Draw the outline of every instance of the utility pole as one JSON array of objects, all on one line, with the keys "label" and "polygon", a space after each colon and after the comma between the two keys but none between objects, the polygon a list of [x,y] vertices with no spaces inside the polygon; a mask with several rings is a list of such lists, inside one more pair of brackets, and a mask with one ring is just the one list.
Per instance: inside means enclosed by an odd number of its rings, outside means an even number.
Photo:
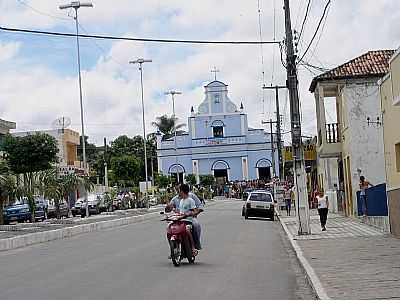
[{"label": "utility pole", "polygon": [[143,77],[143,63],[152,62],[152,60],[151,59],[147,59],[139,58],[138,60],[128,62],[131,64],[139,64],[140,77],[141,87],[141,93],[142,115],[143,136],[144,148],[144,154],[145,176],[145,195],[146,207],[148,208],[150,207],[149,203],[148,194],[148,165],[147,160],[146,137],[145,116],[144,98]]},{"label": "utility pole", "polygon": [[[286,86],[277,86],[279,85],[273,86],[269,86],[269,87],[264,85],[262,89],[275,89],[276,111],[277,118],[276,116],[277,134],[277,147],[278,151],[279,171],[279,176],[281,180],[282,178],[283,171],[281,170],[283,168],[282,161],[282,141],[281,126],[279,98],[279,89],[285,89],[288,87]],[[282,168],[281,167],[282,164]]]},{"label": "utility pole", "polygon": [[109,185],[108,182],[108,173],[107,156],[107,144],[106,137],[104,137],[104,169],[105,174],[104,179],[104,183],[106,190],[107,192],[108,190]]},{"label": "utility pole", "polygon": [[297,211],[298,231],[298,235],[305,235],[311,233],[309,218],[309,212],[308,197],[306,181],[306,176],[304,158],[304,154],[302,146],[301,129],[301,124],[298,89],[298,82],[296,66],[296,56],[294,53],[290,13],[289,0],[284,0],[285,20],[286,44],[287,53],[286,54],[287,82],[287,87],[289,91],[290,106],[291,124],[292,146],[294,174],[294,182],[296,190],[297,201],[296,206]]},{"label": "utility pole", "polygon": [[[82,148],[83,164],[84,174],[86,175],[87,168],[86,149],[86,143],[84,125],[84,111],[82,91],[81,67],[80,53],[79,36],[78,9],[82,7],[93,7],[93,4],[89,2],[85,3],[81,3],[80,1],[74,1],[69,4],[61,5],[59,7],[61,10],[74,8],[75,14],[76,36],[77,56],[78,70],[79,84],[80,106],[81,127],[82,143]],[[85,193],[86,213],[86,217],[89,217],[89,213],[88,200],[87,193]]]},{"label": "utility pole", "polygon": [[276,175],[276,169],[275,152],[274,139],[273,134],[274,136],[273,129],[273,124],[277,123],[277,122],[270,119],[270,121],[262,121],[262,124],[269,124],[270,126],[271,143],[272,157],[272,162],[273,176],[271,177],[275,177]]}]

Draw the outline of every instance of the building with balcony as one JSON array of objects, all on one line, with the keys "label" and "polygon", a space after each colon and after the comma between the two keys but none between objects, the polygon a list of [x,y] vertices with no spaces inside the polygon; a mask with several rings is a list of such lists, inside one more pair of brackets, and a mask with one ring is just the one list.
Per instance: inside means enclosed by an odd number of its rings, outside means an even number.
[{"label": "building with balcony", "polygon": [[394,50],[382,50],[378,51],[370,51],[312,79],[309,91],[315,95],[318,137],[317,149],[318,157],[318,177],[319,187],[323,189],[331,199],[333,210],[343,210],[346,215],[355,217],[357,210],[357,192],[359,188],[359,178],[362,174],[370,182],[375,185],[386,182],[384,158],[383,137],[383,128],[381,124],[381,113],[378,81],[387,73],[389,66],[389,59],[394,54]]},{"label": "building with balcony", "polygon": [[17,136],[21,137],[38,133],[44,133],[48,134],[53,137],[57,140],[59,150],[58,155],[59,162],[58,165],[61,174],[67,174],[72,172],[77,173],[83,173],[82,163],[78,160],[77,149],[80,143],[80,137],[79,133],[73,130],[69,129],[55,129],[53,130],[35,131],[17,132],[13,133],[12,132],[13,136]]},{"label": "building with balcony", "polygon": [[[163,139],[159,133],[157,137],[157,152],[159,173],[175,177],[179,182],[183,182],[186,174],[194,174],[199,182],[199,175],[212,174],[218,179],[227,181],[261,179],[268,180],[274,175],[272,165],[275,161],[275,168],[279,173],[278,152],[272,150],[271,135],[262,129],[256,129],[248,127],[248,119],[242,104],[238,110],[235,103],[229,99],[227,85],[219,81],[214,81],[205,86],[205,99],[199,106],[196,113],[192,107],[191,114],[188,118],[188,132],[181,133],[175,137]],[[278,146],[275,142],[274,149]]]},{"label": "building with balcony", "polygon": [[397,236],[400,236],[400,130],[399,132],[400,124],[400,47],[389,61],[389,71],[383,79],[379,82],[380,88],[380,93],[382,108],[382,116],[384,144],[386,172],[386,186],[389,211],[389,217],[391,232]]}]

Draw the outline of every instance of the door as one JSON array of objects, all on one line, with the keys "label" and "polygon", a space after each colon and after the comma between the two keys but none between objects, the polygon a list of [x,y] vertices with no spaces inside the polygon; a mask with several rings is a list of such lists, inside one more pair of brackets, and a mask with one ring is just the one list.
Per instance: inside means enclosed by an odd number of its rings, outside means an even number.
[{"label": "door", "polygon": [[271,179],[271,172],[270,167],[259,167],[258,170],[259,179],[262,180],[266,181],[270,181]]}]

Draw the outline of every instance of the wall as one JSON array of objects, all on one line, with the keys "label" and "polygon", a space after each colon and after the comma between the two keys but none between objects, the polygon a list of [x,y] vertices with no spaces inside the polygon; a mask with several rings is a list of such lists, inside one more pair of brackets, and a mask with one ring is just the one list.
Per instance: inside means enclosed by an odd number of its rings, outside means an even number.
[{"label": "wall", "polygon": [[[343,153],[342,151],[343,158],[350,157],[350,173],[352,184],[352,191],[353,199],[357,199],[355,194],[359,189],[358,183],[360,174],[364,176],[374,185],[386,182],[385,174],[383,140],[383,130],[382,126],[373,125],[368,126],[367,117],[369,117],[373,120],[380,116],[380,103],[378,85],[372,81],[368,83],[358,84],[348,84],[342,89],[343,109],[343,113],[348,123],[348,127],[343,132],[344,139],[342,143]],[[353,200],[353,213],[357,207],[356,201]]]},{"label": "wall", "polygon": [[[390,190],[396,188],[400,188],[400,172],[397,171],[396,160],[395,145],[400,142],[400,133],[399,129],[400,119],[400,106],[393,106],[393,98],[392,90],[395,90],[395,86],[400,87],[400,80],[395,82],[393,81],[390,75],[383,80],[380,88],[380,92],[382,108],[384,127],[385,163],[386,161],[387,188]],[[392,69],[391,72],[398,72],[400,76],[400,64],[398,70]],[[397,60],[400,62],[400,56],[397,56]]]}]

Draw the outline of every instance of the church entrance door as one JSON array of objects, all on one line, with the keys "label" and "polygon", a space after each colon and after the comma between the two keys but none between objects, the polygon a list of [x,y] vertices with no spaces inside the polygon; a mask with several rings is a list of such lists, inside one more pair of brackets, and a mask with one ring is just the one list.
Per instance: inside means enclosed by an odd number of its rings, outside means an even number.
[{"label": "church entrance door", "polygon": [[171,173],[172,182],[176,184],[183,184],[184,182],[184,173],[180,172],[178,173]]},{"label": "church entrance door", "polygon": [[215,177],[217,181],[221,181],[221,179],[225,182],[229,181],[228,180],[228,174],[227,169],[218,169],[214,170],[214,177]]},{"label": "church entrance door", "polygon": [[271,180],[271,172],[270,167],[259,167],[258,169],[259,179],[262,180],[267,181]]}]

